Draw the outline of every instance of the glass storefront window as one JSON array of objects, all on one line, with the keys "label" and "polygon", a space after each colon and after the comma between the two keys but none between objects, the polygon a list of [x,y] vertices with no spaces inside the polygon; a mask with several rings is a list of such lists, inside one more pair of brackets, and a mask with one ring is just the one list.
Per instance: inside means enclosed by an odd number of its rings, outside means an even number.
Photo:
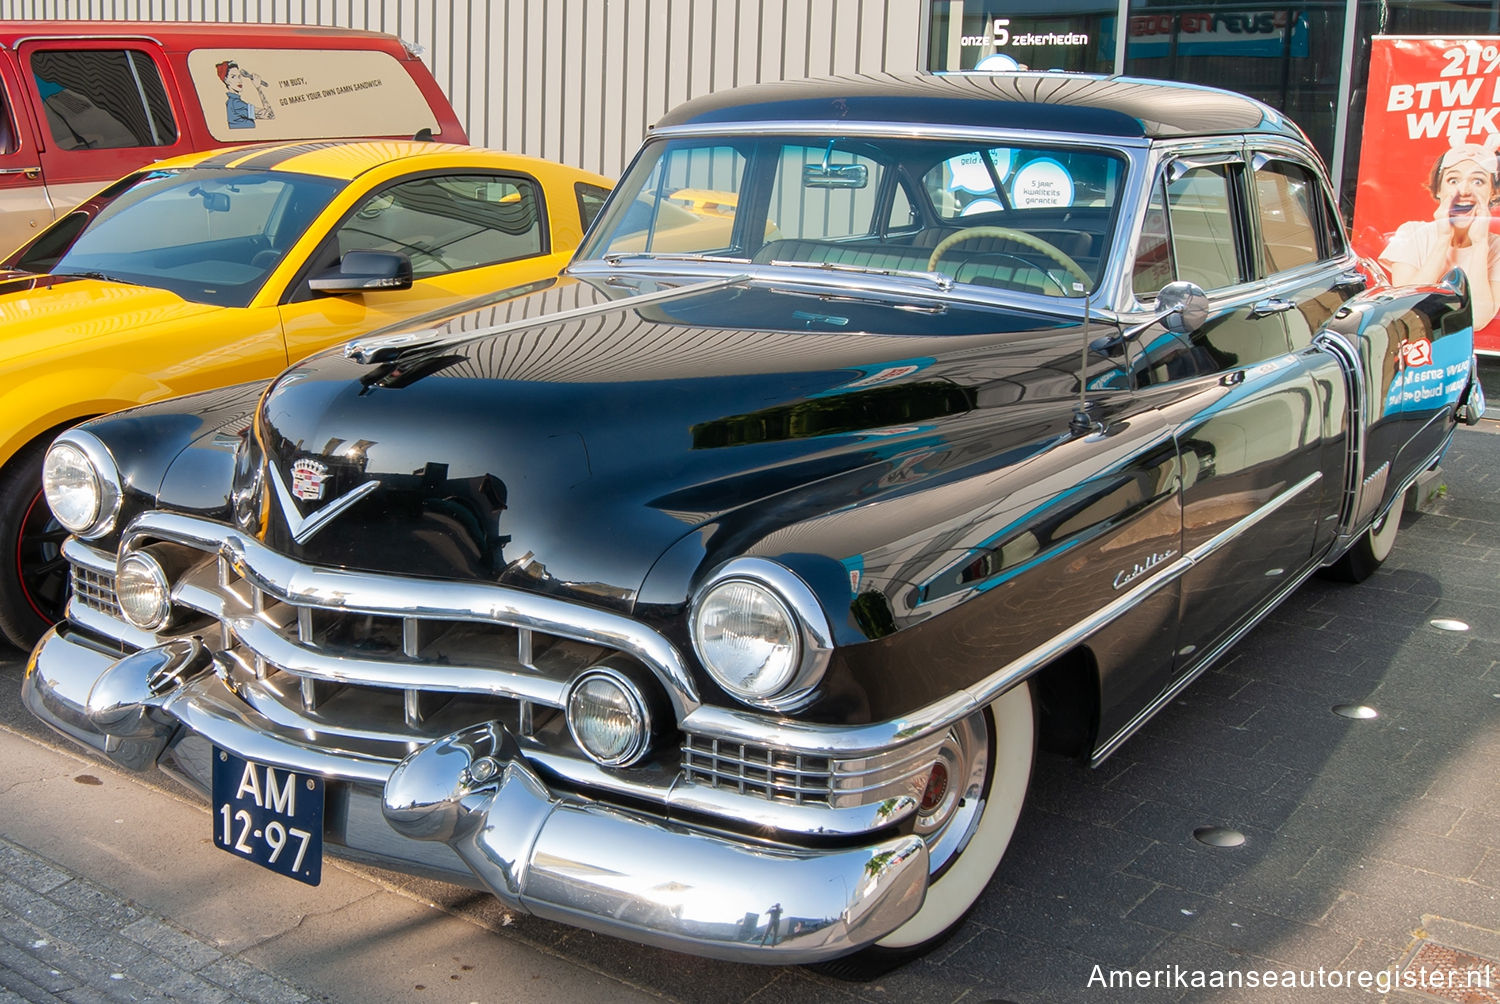
[{"label": "glass storefront window", "polygon": [[1325,159],[1331,157],[1334,142],[1343,47],[1345,8],[1343,0],[1286,6],[1245,3],[1207,3],[1202,0],[1157,0],[1147,3],[1131,3],[1127,27],[1125,72],[1134,75],[1213,85],[1248,94],[1286,113],[1303,128]]},{"label": "glass storefront window", "polygon": [[1008,0],[932,0],[927,68],[936,71],[1031,69],[1111,73],[1115,70],[1115,33],[1119,4],[1077,0],[1019,3]]}]

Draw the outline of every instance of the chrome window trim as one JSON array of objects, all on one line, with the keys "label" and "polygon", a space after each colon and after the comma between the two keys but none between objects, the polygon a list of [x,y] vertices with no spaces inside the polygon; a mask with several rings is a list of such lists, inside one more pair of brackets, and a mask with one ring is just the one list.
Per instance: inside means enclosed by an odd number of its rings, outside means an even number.
[{"label": "chrome window trim", "polygon": [[797,135],[823,135],[928,139],[954,139],[989,142],[1023,141],[1030,145],[1056,145],[1123,152],[1148,149],[1154,141],[1149,138],[1073,132],[1036,131],[1011,128],[960,125],[949,123],[892,123],[814,120],[734,121],[678,125],[654,128],[648,134],[648,140],[721,136],[729,140],[750,136]]}]

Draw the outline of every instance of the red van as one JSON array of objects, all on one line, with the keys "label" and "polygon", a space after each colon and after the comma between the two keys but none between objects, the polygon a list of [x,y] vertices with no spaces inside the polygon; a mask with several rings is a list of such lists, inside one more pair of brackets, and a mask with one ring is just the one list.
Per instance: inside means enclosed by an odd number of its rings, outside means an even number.
[{"label": "red van", "polygon": [[409,139],[418,134],[447,142],[468,141],[445,95],[415,52],[392,34],[326,27],[196,23],[39,21],[0,21],[0,254],[13,248],[109,182],[149,162],[202,149],[239,143],[357,137]]}]

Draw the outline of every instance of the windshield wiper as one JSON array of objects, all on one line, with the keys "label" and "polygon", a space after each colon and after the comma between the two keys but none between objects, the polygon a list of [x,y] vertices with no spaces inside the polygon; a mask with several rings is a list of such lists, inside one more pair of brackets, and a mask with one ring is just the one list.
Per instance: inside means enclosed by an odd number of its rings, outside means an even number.
[{"label": "windshield wiper", "polygon": [[122,278],[97,271],[80,271],[78,272],[54,272],[55,275],[95,279],[101,281],[132,285],[138,284]]},{"label": "windshield wiper", "polygon": [[865,266],[826,262],[813,262],[776,259],[766,263],[772,266],[797,268],[840,273],[880,275],[923,282],[943,291],[947,291],[953,288],[954,282],[948,275],[935,272]]},{"label": "windshield wiper", "polygon": [[647,252],[617,252],[603,255],[603,261],[612,266],[619,266],[629,261],[643,260],[648,261],[669,261],[692,262],[727,263],[742,265],[749,263],[750,258],[740,257],[685,253],[660,254]]}]

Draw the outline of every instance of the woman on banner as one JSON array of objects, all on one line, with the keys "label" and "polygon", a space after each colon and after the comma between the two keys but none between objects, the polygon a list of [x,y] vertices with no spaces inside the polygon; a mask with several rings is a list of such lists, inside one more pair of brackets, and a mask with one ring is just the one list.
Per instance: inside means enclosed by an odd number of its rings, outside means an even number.
[{"label": "woman on banner", "polygon": [[1495,203],[1500,194],[1500,165],[1496,152],[1500,137],[1492,135],[1482,144],[1457,142],[1434,163],[1427,188],[1439,202],[1431,220],[1406,222],[1400,226],[1378,258],[1389,270],[1394,281],[1400,285],[1437,283],[1454,265],[1463,269],[1470,281],[1474,329],[1482,329],[1496,316],[1496,285],[1500,283],[1500,235],[1491,232],[1490,225]]}]

